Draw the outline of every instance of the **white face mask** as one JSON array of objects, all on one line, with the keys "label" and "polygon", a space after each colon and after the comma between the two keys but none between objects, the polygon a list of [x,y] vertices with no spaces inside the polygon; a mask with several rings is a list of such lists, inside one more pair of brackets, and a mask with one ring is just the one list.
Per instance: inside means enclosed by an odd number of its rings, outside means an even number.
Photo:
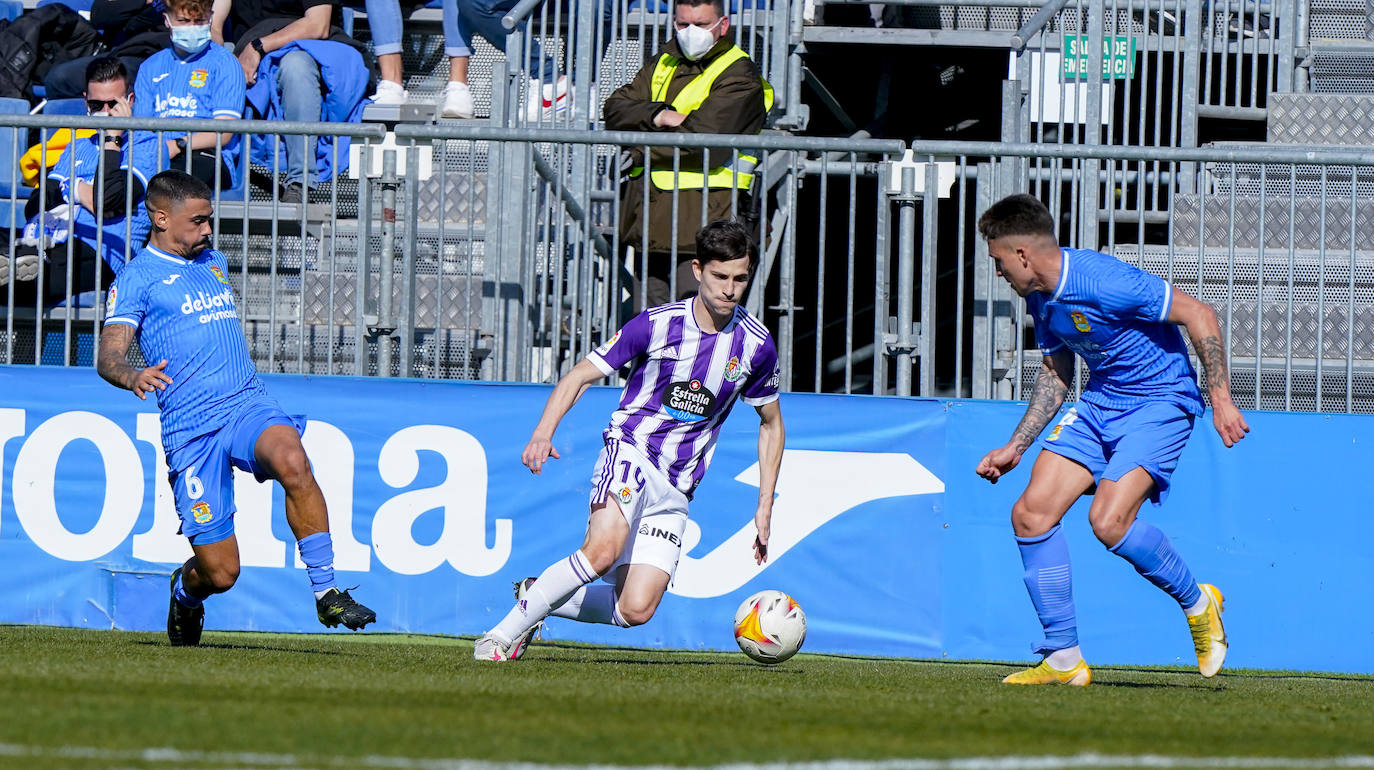
[{"label": "white face mask", "polygon": [[687,59],[695,61],[705,55],[714,45],[717,40],[711,32],[723,22],[725,17],[723,17],[706,29],[692,25],[676,31],[676,37],[680,50]]}]

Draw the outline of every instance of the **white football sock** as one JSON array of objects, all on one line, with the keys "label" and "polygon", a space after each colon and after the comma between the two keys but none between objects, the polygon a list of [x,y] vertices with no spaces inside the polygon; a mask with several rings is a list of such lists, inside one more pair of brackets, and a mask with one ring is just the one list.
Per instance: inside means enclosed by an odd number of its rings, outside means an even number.
[{"label": "white football sock", "polygon": [[498,625],[488,633],[504,644],[508,644],[548,616],[552,609],[563,604],[573,593],[586,584],[596,579],[597,575],[585,555],[579,550],[567,559],[563,559],[549,566],[528,590],[524,599],[518,602]]},{"label": "white football sock", "polygon": [[1185,608],[1185,614],[1189,617],[1195,617],[1204,613],[1208,609],[1209,603],[1209,596],[1206,591],[1200,591],[1200,595],[1198,601],[1190,607]]},{"label": "white football sock", "polygon": [[565,602],[550,613],[551,615],[588,623],[610,624],[625,627],[630,626],[620,614],[618,608],[618,595],[614,586],[603,584],[589,584],[579,589]]},{"label": "white football sock", "polygon": [[1070,670],[1083,660],[1080,647],[1076,645],[1072,647],[1053,651],[1045,659],[1051,667],[1059,671],[1066,671]]}]

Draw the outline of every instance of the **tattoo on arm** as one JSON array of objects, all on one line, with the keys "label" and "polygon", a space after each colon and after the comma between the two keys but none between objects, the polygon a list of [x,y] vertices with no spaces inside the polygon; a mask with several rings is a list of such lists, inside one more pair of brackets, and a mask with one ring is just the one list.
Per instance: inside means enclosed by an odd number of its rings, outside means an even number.
[{"label": "tattoo on arm", "polygon": [[97,370],[101,377],[115,386],[130,390],[139,371],[128,363],[127,356],[134,334],[133,327],[123,324],[114,324],[104,328],[100,340],[100,349],[97,364]]},{"label": "tattoo on arm", "polygon": [[1195,341],[1194,347],[1203,368],[1209,390],[1220,388],[1229,393],[1229,375],[1225,347],[1217,335],[1211,335]]},{"label": "tattoo on arm", "polygon": [[1029,401],[1027,411],[1013,433],[1012,441],[1018,451],[1023,452],[1033,443],[1043,429],[1053,418],[1064,401],[1068,389],[1056,370],[1047,362],[1038,373]]}]

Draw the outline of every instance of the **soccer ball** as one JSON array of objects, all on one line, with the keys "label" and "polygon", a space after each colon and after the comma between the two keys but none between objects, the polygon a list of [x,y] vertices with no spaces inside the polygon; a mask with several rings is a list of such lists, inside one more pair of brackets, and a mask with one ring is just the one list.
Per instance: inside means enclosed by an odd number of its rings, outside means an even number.
[{"label": "soccer ball", "polygon": [[744,654],[756,661],[767,664],[779,663],[792,657],[801,647],[806,633],[806,623],[805,614],[797,602],[785,593],[775,590],[764,590],[749,597],[740,605],[735,616],[734,633],[737,643]]}]

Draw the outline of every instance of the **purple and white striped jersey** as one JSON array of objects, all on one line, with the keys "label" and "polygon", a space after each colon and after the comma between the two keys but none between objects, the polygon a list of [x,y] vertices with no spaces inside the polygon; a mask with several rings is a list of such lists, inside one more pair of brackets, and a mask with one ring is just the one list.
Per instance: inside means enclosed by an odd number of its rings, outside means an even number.
[{"label": "purple and white striped jersey", "polygon": [[627,364],[633,364],[619,404],[604,435],[632,445],[665,474],[671,484],[690,498],[705,473],[719,431],[737,398],[756,408],[778,399],[779,381],[776,347],[768,330],[744,309],[737,306],[731,322],[718,333],[705,333],[696,322],[692,307],[695,297],[643,311],[587,358],[607,377]]}]

